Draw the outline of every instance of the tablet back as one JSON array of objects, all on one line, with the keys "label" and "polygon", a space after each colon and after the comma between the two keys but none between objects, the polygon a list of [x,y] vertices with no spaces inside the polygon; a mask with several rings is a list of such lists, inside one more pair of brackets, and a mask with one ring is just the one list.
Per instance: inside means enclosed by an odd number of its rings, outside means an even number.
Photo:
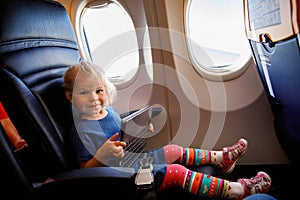
[{"label": "tablet back", "polygon": [[146,147],[147,141],[147,139],[149,135],[149,125],[151,121],[151,108],[150,106],[146,106],[134,112],[127,116],[122,119],[121,130],[121,140],[126,142],[126,147],[124,148],[125,154],[123,158],[120,162],[120,166],[127,167],[131,167],[144,151]]}]

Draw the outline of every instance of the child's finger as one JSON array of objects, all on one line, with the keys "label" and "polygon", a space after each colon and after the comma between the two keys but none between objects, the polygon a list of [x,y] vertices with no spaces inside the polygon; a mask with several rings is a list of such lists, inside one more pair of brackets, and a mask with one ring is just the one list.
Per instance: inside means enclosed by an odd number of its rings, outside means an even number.
[{"label": "child's finger", "polygon": [[118,137],[118,133],[116,133],[108,139],[111,141],[113,141]]},{"label": "child's finger", "polygon": [[149,125],[149,130],[150,132],[154,132],[154,126],[151,122]]},{"label": "child's finger", "polygon": [[116,141],[113,143],[117,146],[122,146],[123,148],[126,147],[126,142],[120,141]]}]

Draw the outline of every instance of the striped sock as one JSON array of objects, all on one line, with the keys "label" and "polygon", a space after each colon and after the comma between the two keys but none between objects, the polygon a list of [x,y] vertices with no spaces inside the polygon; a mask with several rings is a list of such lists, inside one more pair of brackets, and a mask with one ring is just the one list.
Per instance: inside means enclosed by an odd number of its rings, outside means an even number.
[{"label": "striped sock", "polygon": [[183,166],[179,164],[172,164],[167,166],[165,176],[159,190],[164,190],[175,186],[179,186],[193,194],[201,196],[216,197],[225,197],[229,185],[229,181],[211,176],[206,174],[201,173],[190,170]]},{"label": "striped sock", "polygon": [[187,165],[194,165],[211,164],[215,164],[216,162],[216,152],[214,151],[206,150],[195,148],[184,148],[178,145],[170,144],[172,145],[168,145],[164,146],[164,151],[167,164],[170,164],[175,162],[180,163]]}]

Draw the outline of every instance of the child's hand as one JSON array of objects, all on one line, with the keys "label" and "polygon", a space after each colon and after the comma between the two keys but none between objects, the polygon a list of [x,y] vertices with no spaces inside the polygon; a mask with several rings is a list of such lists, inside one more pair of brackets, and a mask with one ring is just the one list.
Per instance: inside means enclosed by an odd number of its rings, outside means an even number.
[{"label": "child's hand", "polygon": [[153,133],[154,131],[154,127],[152,123],[150,123],[149,126],[149,131]]},{"label": "child's hand", "polygon": [[126,145],[126,143],[122,141],[113,141],[118,137],[118,133],[116,133],[103,144],[97,151],[95,155],[96,158],[100,161],[104,163],[106,163],[107,159],[111,156],[113,156],[117,158],[121,158],[125,156],[124,155],[123,147],[127,146]]},{"label": "child's hand", "polygon": [[118,136],[120,134],[116,133],[110,138],[108,139],[113,142],[116,146],[122,146],[123,148],[126,147],[126,142],[122,141],[115,141],[115,140]]},{"label": "child's hand", "polygon": [[118,137],[118,133],[116,133],[110,138],[109,139],[109,140],[113,145],[111,149],[112,155],[117,158],[121,158],[124,157],[124,154],[123,147],[127,146],[126,145],[126,143],[122,141],[116,141],[114,140]]}]

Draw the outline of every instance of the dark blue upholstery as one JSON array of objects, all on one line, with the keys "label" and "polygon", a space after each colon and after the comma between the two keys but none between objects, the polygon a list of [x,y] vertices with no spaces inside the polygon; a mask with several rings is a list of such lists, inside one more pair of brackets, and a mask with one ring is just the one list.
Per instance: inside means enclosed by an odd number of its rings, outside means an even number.
[{"label": "dark blue upholstery", "polygon": [[[274,125],[280,143],[287,154],[288,158],[295,163],[300,163],[300,150],[299,152],[300,141],[300,67],[299,32],[298,34],[277,42],[273,42],[269,40],[265,42],[259,42],[250,40],[250,44],[252,48],[253,53],[263,84],[268,96],[274,116]],[[267,85],[268,79],[271,84]],[[268,70],[263,70],[263,66]]]},{"label": "dark blue upholstery", "polygon": [[1,189],[1,195],[6,196],[14,195],[16,198],[21,197],[27,199],[35,199],[36,195],[34,188],[28,177],[27,177],[18,161],[17,157],[13,151],[11,151],[11,146],[9,141],[2,126],[0,124],[0,164],[1,162],[0,169],[0,175],[1,181],[0,185]]},{"label": "dark blue upholstery", "polygon": [[23,137],[29,142],[30,149],[39,154],[32,162],[37,162],[37,169],[33,170],[34,175],[39,174],[46,177],[55,171],[65,170],[72,167],[65,153],[57,153],[65,151],[64,144],[64,128],[68,128],[71,122],[70,105],[65,101],[63,91],[61,86],[63,73],[69,65],[78,62],[80,58],[75,36],[68,15],[63,6],[53,2],[38,0],[16,0],[8,2],[1,1],[0,24],[1,28],[0,37],[0,59],[1,101],[6,108],[12,120],[15,124]]},{"label": "dark blue upholstery", "polygon": [[277,1],[256,1],[244,0],[244,19],[246,31],[258,71],[264,87],[273,112],[274,120],[274,125],[278,140],[292,164],[300,164],[300,152],[298,147],[300,146],[300,56],[300,34],[298,29],[300,16],[298,15],[300,6],[295,2],[286,2],[285,6]]},{"label": "dark blue upholstery", "polygon": [[[28,148],[14,154],[1,128],[0,137],[1,170],[0,177],[0,186],[2,193],[14,194],[14,198],[32,197],[51,198],[67,194],[71,197],[82,197],[95,192],[99,193],[99,188],[102,188],[102,193],[117,189],[123,192],[114,195],[135,197],[135,190],[132,171],[125,172],[108,168],[86,169],[80,169],[73,159],[66,135],[73,122],[70,103],[66,101],[62,87],[63,75],[68,66],[81,61],[74,32],[68,14],[63,6],[52,1],[42,0],[11,0],[9,1],[0,1],[0,100],[21,135],[28,144]],[[50,176],[55,181],[44,183]]]}]

